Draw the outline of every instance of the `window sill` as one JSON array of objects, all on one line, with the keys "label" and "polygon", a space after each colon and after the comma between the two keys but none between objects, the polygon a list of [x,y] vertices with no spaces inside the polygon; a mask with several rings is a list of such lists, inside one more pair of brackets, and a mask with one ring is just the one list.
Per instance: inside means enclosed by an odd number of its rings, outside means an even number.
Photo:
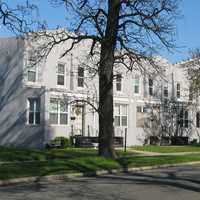
[{"label": "window sill", "polygon": [[48,126],[55,127],[57,126],[62,127],[66,127],[70,125],[68,124],[48,124]]},{"label": "window sill", "polygon": [[26,126],[31,127],[38,127],[42,125],[40,124],[30,124],[26,123]]},{"label": "window sill", "polygon": [[25,82],[25,84],[24,85],[28,87],[41,88],[42,87],[41,83],[35,82]]}]

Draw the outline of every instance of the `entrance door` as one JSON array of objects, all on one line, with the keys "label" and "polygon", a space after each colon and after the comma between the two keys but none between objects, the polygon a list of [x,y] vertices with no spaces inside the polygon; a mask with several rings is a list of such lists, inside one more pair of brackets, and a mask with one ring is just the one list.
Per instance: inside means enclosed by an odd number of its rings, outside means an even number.
[{"label": "entrance door", "polygon": [[73,117],[73,122],[72,120],[73,128],[74,135],[84,135],[84,106],[82,105],[72,105],[71,117],[72,115]]}]

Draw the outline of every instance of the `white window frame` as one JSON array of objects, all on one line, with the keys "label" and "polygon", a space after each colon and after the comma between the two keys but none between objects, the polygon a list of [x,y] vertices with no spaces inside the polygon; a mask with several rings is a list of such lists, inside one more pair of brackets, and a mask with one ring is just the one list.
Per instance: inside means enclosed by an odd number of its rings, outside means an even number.
[{"label": "white window frame", "polygon": [[[115,109],[115,107],[119,106],[119,113],[120,114],[116,115],[114,110],[114,119],[116,117],[119,117],[119,122],[120,122],[119,126],[115,124],[115,121],[114,124],[115,127],[120,127],[127,128],[128,126],[128,105],[127,104],[123,104],[117,103],[114,105],[114,109]],[[127,119],[127,124],[125,125],[126,126],[122,125],[122,117],[126,117]],[[122,112],[122,107],[125,106],[126,108],[126,115],[123,115]]]},{"label": "white window frame", "polygon": [[[54,97],[51,97],[49,102],[51,105],[51,99],[54,99],[57,103],[57,112],[49,110],[49,121],[50,125],[55,126],[67,126],[69,123],[69,107],[67,101],[67,100]],[[67,123],[65,124],[61,124],[60,121],[60,115],[62,114],[66,114],[67,116]],[[57,114],[57,123],[51,123],[50,120],[50,115],[52,114]],[[67,104],[67,111],[61,111],[61,103],[64,102]]]},{"label": "white window frame", "polygon": [[[40,125],[41,121],[41,116],[40,116],[41,112],[41,109],[40,98],[28,98],[27,101],[27,124],[30,125]],[[30,100],[33,100],[34,107],[33,108],[33,112],[32,110],[33,114],[33,123],[30,123],[30,117],[29,119],[30,115],[30,111],[31,113],[30,108]],[[38,112],[40,117],[40,118],[39,119],[39,123],[36,123],[36,119]],[[39,111],[37,111],[37,102],[39,102]]]},{"label": "white window frame", "polygon": [[[66,84],[66,65],[64,63],[60,63],[60,61],[57,65],[56,78],[56,85],[60,87],[64,87]],[[58,76],[63,76],[64,80],[64,83],[62,84],[58,84]],[[64,67],[64,73],[60,73],[58,69],[60,64],[61,65]]]}]

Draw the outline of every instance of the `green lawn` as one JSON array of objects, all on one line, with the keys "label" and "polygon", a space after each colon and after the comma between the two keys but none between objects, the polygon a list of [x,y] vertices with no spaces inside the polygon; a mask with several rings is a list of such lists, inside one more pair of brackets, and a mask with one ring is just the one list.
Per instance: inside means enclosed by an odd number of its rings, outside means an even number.
[{"label": "green lawn", "polygon": [[[115,160],[107,159],[97,156],[97,151],[93,149],[84,149],[46,150],[20,150],[4,148],[0,148],[0,161],[11,161],[11,163],[0,163],[0,180],[3,180],[13,178],[35,176],[42,176],[56,174],[76,172],[94,172],[98,170],[106,170],[124,168],[130,167],[149,166],[156,165],[177,163],[193,161],[200,161],[200,154],[183,155],[175,156],[156,156],[152,157],[148,156],[135,156],[135,154],[129,152],[125,154],[119,150],[118,152],[119,158]],[[31,161],[29,162],[21,162],[23,161]]]},{"label": "green lawn", "polygon": [[153,152],[162,153],[173,153],[190,152],[200,152],[200,146],[154,146],[148,145],[150,146],[138,146],[132,147],[130,148],[135,150],[142,151]]}]

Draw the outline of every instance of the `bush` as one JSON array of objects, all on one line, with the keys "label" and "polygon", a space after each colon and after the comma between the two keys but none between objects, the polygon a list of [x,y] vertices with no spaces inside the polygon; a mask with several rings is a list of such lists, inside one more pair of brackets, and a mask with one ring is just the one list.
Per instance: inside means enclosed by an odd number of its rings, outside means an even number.
[{"label": "bush", "polygon": [[71,147],[71,143],[69,138],[61,137],[57,137],[53,140],[51,141],[54,142],[58,144],[60,144],[61,148],[64,148]]},{"label": "bush", "polygon": [[179,146],[184,145],[188,145],[188,137],[176,136],[172,137],[171,138],[171,144],[174,145],[181,145]]}]

